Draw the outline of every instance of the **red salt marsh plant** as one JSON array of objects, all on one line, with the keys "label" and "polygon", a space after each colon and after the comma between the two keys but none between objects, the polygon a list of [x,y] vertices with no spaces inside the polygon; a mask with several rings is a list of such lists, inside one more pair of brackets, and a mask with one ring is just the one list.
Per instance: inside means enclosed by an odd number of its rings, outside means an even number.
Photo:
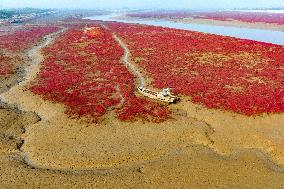
[{"label": "red salt marsh plant", "polygon": [[0,35],[0,50],[1,48],[0,57],[0,75],[2,76],[6,76],[10,74],[14,73],[15,70],[19,63],[19,62],[23,61],[21,57],[21,53],[24,53],[24,50],[31,47],[33,45],[34,45],[42,39],[42,37],[53,32],[57,31],[58,29],[57,27],[49,26],[37,26],[31,27],[31,26],[24,29],[18,30],[14,32],[7,34]]},{"label": "red salt marsh plant", "polygon": [[84,33],[85,33],[86,36],[91,39],[98,37],[101,37],[103,33],[102,28],[100,27],[93,27],[85,29]]},{"label": "red salt marsh plant", "polygon": [[67,108],[67,113],[73,117],[81,117],[85,116],[90,117],[94,122],[98,121],[109,111],[113,110],[119,119],[126,121],[141,119],[157,122],[163,121],[169,117],[169,111],[167,108],[155,103],[136,96],[135,95],[134,77],[120,61],[124,51],[114,39],[110,31],[98,25],[94,24],[88,27],[97,27],[88,32],[84,32],[84,28],[71,29],[57,38],[52,45],[44,49],[45,58],[42,69],[38,76],[36,81],[30,88],[31,91],[42,96],[46,100],[63,103]]},{"label": "red salt marsh plant", "polygon": [[188,31],[158,27],[135,25],[116,23],[110,23],[109,27],[122,37],[125,42],[127,43],[132,55],[132,60],[138,65],[143,68],[148,75],[152,78],[152,85],[157,88],[171,87],[176,92],[191,97],[192,101],[196,103],[200,103],[210,108],[214,108],[232,111],[250,116],[265,113],[278,113],[284,111],[284,47],[270,44],[252,41]]},{"label": "red salt marsh plant", "polygon": [[53,26],[37,26],[31,28],[27,27],[26,29],[22,29],[14,32],[10,34],[0,36],[0,48],[3,49],[14,52],[18,52],[30,47],[40,40],[40,39],[46,35],[54,32],[58,30],[58,28]]},{"label": "red salt marsh plant", "polygon": [[210,12],[206,13],[200,13],[194,16],[194,18],[208,19],[224,21],[230,21],[234,20],[251,23],[268,23],[273,24],[284,25],[284,14],[282,13],[266,13],[258,12],[260,13],[254,12]]},{"label": "red salt marsh plant", "polygon": [[13,60],[9,57],[5,56],[2,54],[0,54],[0,76],[5,76],[13,73],[13,68],[10,62]]}]

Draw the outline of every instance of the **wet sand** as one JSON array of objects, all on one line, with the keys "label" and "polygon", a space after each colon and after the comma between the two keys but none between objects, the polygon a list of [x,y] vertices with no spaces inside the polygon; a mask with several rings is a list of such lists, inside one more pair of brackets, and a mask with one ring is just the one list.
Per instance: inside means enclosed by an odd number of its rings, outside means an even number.
[{"label": "wet sand", "polygon": [[216,110],[209,110],[202,106],[191,103],[189,98],[183,97],[181,102],[171,107],[174,113],[172,119],[160,124],[139,121],[135,122],[122,122],[116,119],[112,113],[105,116],[105,120],[98,124],[89,123],[87,119],[72,119],[67,116],[63,105],[49,102],[30,92],[27,88],[34,79],[41,68],[40,64],[43,59],[39,50],[44,46],[30,50],[33,62],[27,69],[25,80],[5,93],[1,94],[5,102],[16,106],[21,110],[3,110],[0,115],[1,135],[6,136],[9,129],[14,132],[13,137],[18,141],[7,143],[1,143],[1,149],[7,149],[0,152],[1,188],[30,188],[34,187],[51,188],[205,188],[284,188],[284,158],[283,154],[284,142],[283,138],[284,130],[284,115],[266,115],[255,117],[247,117],[233,113]]},{"label": "wet sand", "polygon": [[176,152],[162,158],[137,165],[120,167],[103,170],[86,170],[82,171],[70,170],[60,170],[42,169],[31,167],[24,163],[21,157],[16,155],[4,156],[0,156],[1,182],[0,187],[3,188],[53,188],[245,188],[264,188],[276,188],[283,188],[284,184],[283,178],[283,174],[275,172],[268,168],[267,164],[253,153],[246,153],[230,159],[225,159],[220,157],[202,146],[189,146],[185,150]]},{"label": "wet sand", "polygon": [[[78,123],[79,129],[69,128],[69,133],[62,134],[55,130],[52,132],[47,129],[42,128],[47,136],[43,137],[42,133],[34,133],[34,138],[38,138],[39,145],[33,145],[33,148],[47,148],[54,151],[49,153],[45,152],[45,156],[52,161],[61,162],[62,165],[52,166],[50,162],[42,162],[36,166],[33,162],[27,161],[27,157],[24,148],[20,151],[15,147],[7,153],[1,152],[0,159],[1,181],[0,188],[30,188],[34,187],[49,188],[166,188],[270,188],[280,188],[284,187],[284,183],[283,168],[277,166],[267,159],[267,157],[258,150],[246,150],[226,157],[219,155],[205,146],[201,145],[197,145],[192,142],[187,142],[183,148],[179,148],[174,149],[169,153],[162,156],[139,162],[137,161],[130,163],[128,159],[119,165],[106,166],[102,167],[102,161],[106,161],[103,156],[100,162],[97,162],[100,167],[95,168],[90,166],[90,157],[88,162],[83,156],[93,152],[86,151],[77,152],[85,146],[76,143],[87,140],[82,138],[74,139],[70,133],[80,132],[76,135],[85,135],[85,137],[90,137],[95,134],[83,131]],[[18,118],[15,118],[15,112],[11,112],[9,124],[12,119],[17,121],[14,126],[32,125],[37,122],[41,122],[36,116],[31,120],[30,115],[23,113],[17,114]],[[120,145],[121,152],[115,157],[108,155],[111,162],[118,160],[123,152],[127,151],[127,147]],[[70,159],[62,160],[58,154],[58,147],[65,151],[59,155],[70,156]],[[56,135],[61,138],[62,144],[56,145],[59,141],[53,142]],[[100,156],[99,150],[96,150],[94,157]],[[108,141],[109,137],[102,137],[102,140]],[[28,126],[27,133],[34,129]],[[133,147],[131,141],[129,140],[128,147]],[[65,146],[68,141],[73,146]],[[26,118],[29,122],[24,122],[22,118]],[[26,142],[30,142],[28,139],[22,136]],[[46,146],[46,139],[50,144]],[[154,149],[147,149],[153,153]],[[66,128],[62,128],[61,132],[65,131]],[[134,156],[127,155],[130,159]],[[21,135],[20,131],[15,135]],[[79,153],[81,156],[73,156]],[[70,161],[71,157],[76,160]],[[195,124],[199,125],[202,123],[198,122]],[[107,153],[102,150],[102,154]],[[145,135],[144,138],[150,138]],[[140,145],[146,146],[145,143]],[[88,141],[85,145],[89,145]]]}]

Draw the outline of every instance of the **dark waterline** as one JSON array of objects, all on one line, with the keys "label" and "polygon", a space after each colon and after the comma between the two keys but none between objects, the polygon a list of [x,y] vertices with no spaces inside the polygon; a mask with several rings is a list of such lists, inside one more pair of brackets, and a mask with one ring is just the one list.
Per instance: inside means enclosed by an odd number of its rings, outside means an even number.
[{"label": "dark waterline", "polygon": [[85,19],[97,20],[108,21],[114,21],[126,23],[133,23],[149,25],[154,26],[158,26],[170,28],[180,29],[194,31],[202,32],[212,34],[216,34],[218,35],[234,37],[242,39],[246,39],[263,42],[275,44],[280,45],[284,45],[284,32],[259,29],[241,28],[237,27],[223,26],[207,25],[203,24],[181,23],[168,21],[150,20],[124,20],[116,19],[114,15],[103,15],[99,16],[87,17]]}]

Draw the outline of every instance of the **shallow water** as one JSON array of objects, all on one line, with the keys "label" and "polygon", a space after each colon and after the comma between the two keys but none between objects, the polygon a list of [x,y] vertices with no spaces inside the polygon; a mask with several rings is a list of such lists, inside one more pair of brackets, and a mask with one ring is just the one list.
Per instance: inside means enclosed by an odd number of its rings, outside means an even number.
[{"label": "shallow water", "polygon": [[181,23],[168,21],[154,20],[122,20],[114,18],[118,15],[103,15],[99,16],[86,17],[85,19],[97,20],[108,21],[114,21],[126,23],[133,23],[164,27],[195,31],[206,33],[215,34],[225,36],[235,37],[237,38],[246,39],[263,42],[281,45],[284,45],[284,32],[259,29],[241,28],[237,27],[223,26],[207,25],[203,24]]}]

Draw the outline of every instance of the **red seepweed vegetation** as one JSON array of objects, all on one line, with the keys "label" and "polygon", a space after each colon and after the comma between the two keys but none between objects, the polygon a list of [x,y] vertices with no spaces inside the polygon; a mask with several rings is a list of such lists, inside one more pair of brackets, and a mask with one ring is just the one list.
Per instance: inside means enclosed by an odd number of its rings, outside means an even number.
[{"label": "red seepweed vegetation", "polygon": [[15,63],[20,61],[19,60],[21,59],[19,54],[22,53],[25,49],[29,48],[37,42],[44,36],[53,32],[57,31],[58,29],[57,27],[49,26],[36,26],[38,27],[27,28],[20,30],[18,30],[9,34],[4,34],[0,36],[0,50],[1,48],[0,57],[0,76],[8,76],[9,74],[13,74],[16,67]]},{"label": "red seepweed vegetation", "polygon": [[13,60],[11,58],[6,56],[2,54],[0,54],[0,76],[5,76],[13,73],[13,68],[10,62]]},{"label": "red seepweed vegetation", "polygon": [[153,102],[135,96],[134,76],[128,70],[120,61],[124,53],[123,49],[119,45],[112,36],[111,31],[93,23],[94,30],[86,33],[83,28],[71,29],[57,38],[52,45],[44,49],[45,58],[43,68],[37,78],[37,81],[29,88],[35,93],[40,95],[44,98],[56,102],[60,102],[66,105],[68,114],[73,117],[91,116],[92,120],[97,121],[105,115],[109,111],[114,109],[119,119],[129,121],[138,118],[146,119],[150,121],[158,122],[166,120],[169,116],[169,110],[165,107]]},{"label": "red seepweed vegetation", "polygon": [[101,27],[92,27],[87,30],[85,30],[85,33],[89,38],[102,37],[103,33],[103,31]]},{"label": "red seepweed vegetation", "polygon": [[253,41],[187,31],[157,27],[125,24],[119,23],[112,23],[108,26],[122,37],[127,44],[132,54],[133,61],[143,68],[153,80],[152,85],[157,88],[162,88],[166,86],[173,88],[175,92],[190,96],[193,102],[203,104],[210,108],[215,108],[232,111],[248,115],[254,115],[264,113],[275,113],[284,111],[284,47],[280,46]]},{"label": "red seepweed vegetation", "polygon": [[58,27],[50,26],[38,26],[31,28],[27,28],[23,30],[16,31],[10,34],[0,36],[0,48],[3,49],[13,52],[18,52],[30,47],[37,42],[44,36],[48,34],[52,33],[58,30]]}]

